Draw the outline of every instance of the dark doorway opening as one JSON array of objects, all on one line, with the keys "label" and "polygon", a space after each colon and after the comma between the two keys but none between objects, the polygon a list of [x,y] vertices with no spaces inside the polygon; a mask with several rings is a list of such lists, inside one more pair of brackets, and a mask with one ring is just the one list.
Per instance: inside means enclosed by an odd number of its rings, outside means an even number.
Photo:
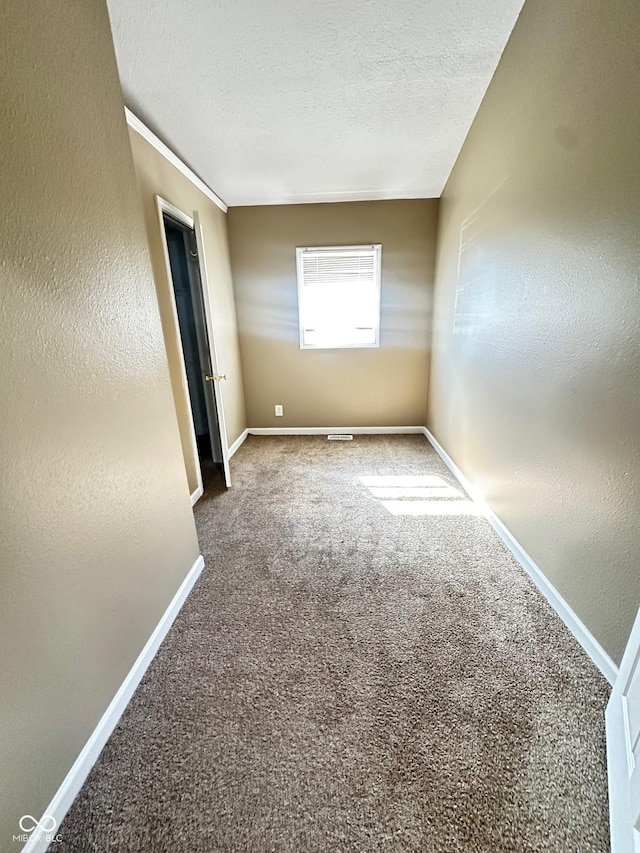
[{"label": "dark doorway opening", "polygon": [[164,213],[163,218],[188,388],[189,397],[204,491],[225,487],[221,437],[214,394],[211,358],[203,298],[195,231]]}]

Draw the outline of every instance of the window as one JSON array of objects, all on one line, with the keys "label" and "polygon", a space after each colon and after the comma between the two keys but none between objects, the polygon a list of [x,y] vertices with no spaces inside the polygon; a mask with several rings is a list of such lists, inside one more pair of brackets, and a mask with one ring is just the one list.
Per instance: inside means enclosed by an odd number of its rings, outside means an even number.
[{"label": "window", "polygon": [[381,245],[296,248],[297,265],[300,348],[379,347]]}]

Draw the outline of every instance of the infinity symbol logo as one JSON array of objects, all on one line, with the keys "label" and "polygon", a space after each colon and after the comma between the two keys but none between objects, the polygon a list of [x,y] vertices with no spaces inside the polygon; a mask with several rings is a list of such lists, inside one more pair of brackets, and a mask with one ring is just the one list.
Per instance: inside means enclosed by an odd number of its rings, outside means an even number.
[{"label": "infinity symbol logo", "polygon": [[[50,815],[44,815],[39,821],[31,815],[28,814],[21,817],[19,824],[20,828],[25,832],[29,833],[36,829],[36,827],[45,833],[50,833],[55,830],[57,823],[56,819]],[[32,821],[32,825],[28,823]]]}]

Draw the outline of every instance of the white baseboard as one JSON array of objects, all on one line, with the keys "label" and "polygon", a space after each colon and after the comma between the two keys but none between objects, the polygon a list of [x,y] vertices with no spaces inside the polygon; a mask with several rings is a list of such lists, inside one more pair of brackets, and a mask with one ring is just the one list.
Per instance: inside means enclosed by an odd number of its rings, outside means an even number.
[{"label": "white baseboard", "polygon": [[[204,567],[204,559],[200,555],[182,583],[114,697],[45,811],[44,815],[52,816],[56,822],[56,828],[52,834],[56,834],[63,820],[110,736],[118,723],[124,711],[188,595]],[[45,835],[35,830],[23,848],[23,853],[45,853],[50,843]]]},{"label": "white baseboard", "polygon": [[418,426],[360,427],[337,426],[335,427],[296,427],[274,428],[248,428],[249,435],[323,435],[336,433],[343,434],[371,435],[378,434],[424,434],[424,427]]},{"label": "white baseboard", "polygon": [[204,493],[204,488],[201,484],[191,495],[191,506],[193,507],[202,496]]},{"label": "white baseboard", "polygon": [[246,439],[249,433],[249,429],[245,429],[240,435],[229,447],[228,453],[230,459],[237,451]]},{"label": "white baseboard", "polygon": [[611,684],[615,682],[618,672],[618,667],[533,560],[521,546],[505,525],[486,503],[474,485],[463,473],[426,427],[422,431],[444,462],[472,499],[481,509],[483,514],[522,567],[527,573],[598,668]]}]

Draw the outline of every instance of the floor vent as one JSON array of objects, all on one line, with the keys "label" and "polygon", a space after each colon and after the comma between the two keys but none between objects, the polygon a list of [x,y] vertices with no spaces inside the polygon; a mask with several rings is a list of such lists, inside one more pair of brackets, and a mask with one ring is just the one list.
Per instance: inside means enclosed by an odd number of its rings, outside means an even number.
[{"label": "floor vent", "polygon": [[341,441],[348,441],[353,439],[353,435],[349,434],[330,434],[327,436],[328,440]]}]

